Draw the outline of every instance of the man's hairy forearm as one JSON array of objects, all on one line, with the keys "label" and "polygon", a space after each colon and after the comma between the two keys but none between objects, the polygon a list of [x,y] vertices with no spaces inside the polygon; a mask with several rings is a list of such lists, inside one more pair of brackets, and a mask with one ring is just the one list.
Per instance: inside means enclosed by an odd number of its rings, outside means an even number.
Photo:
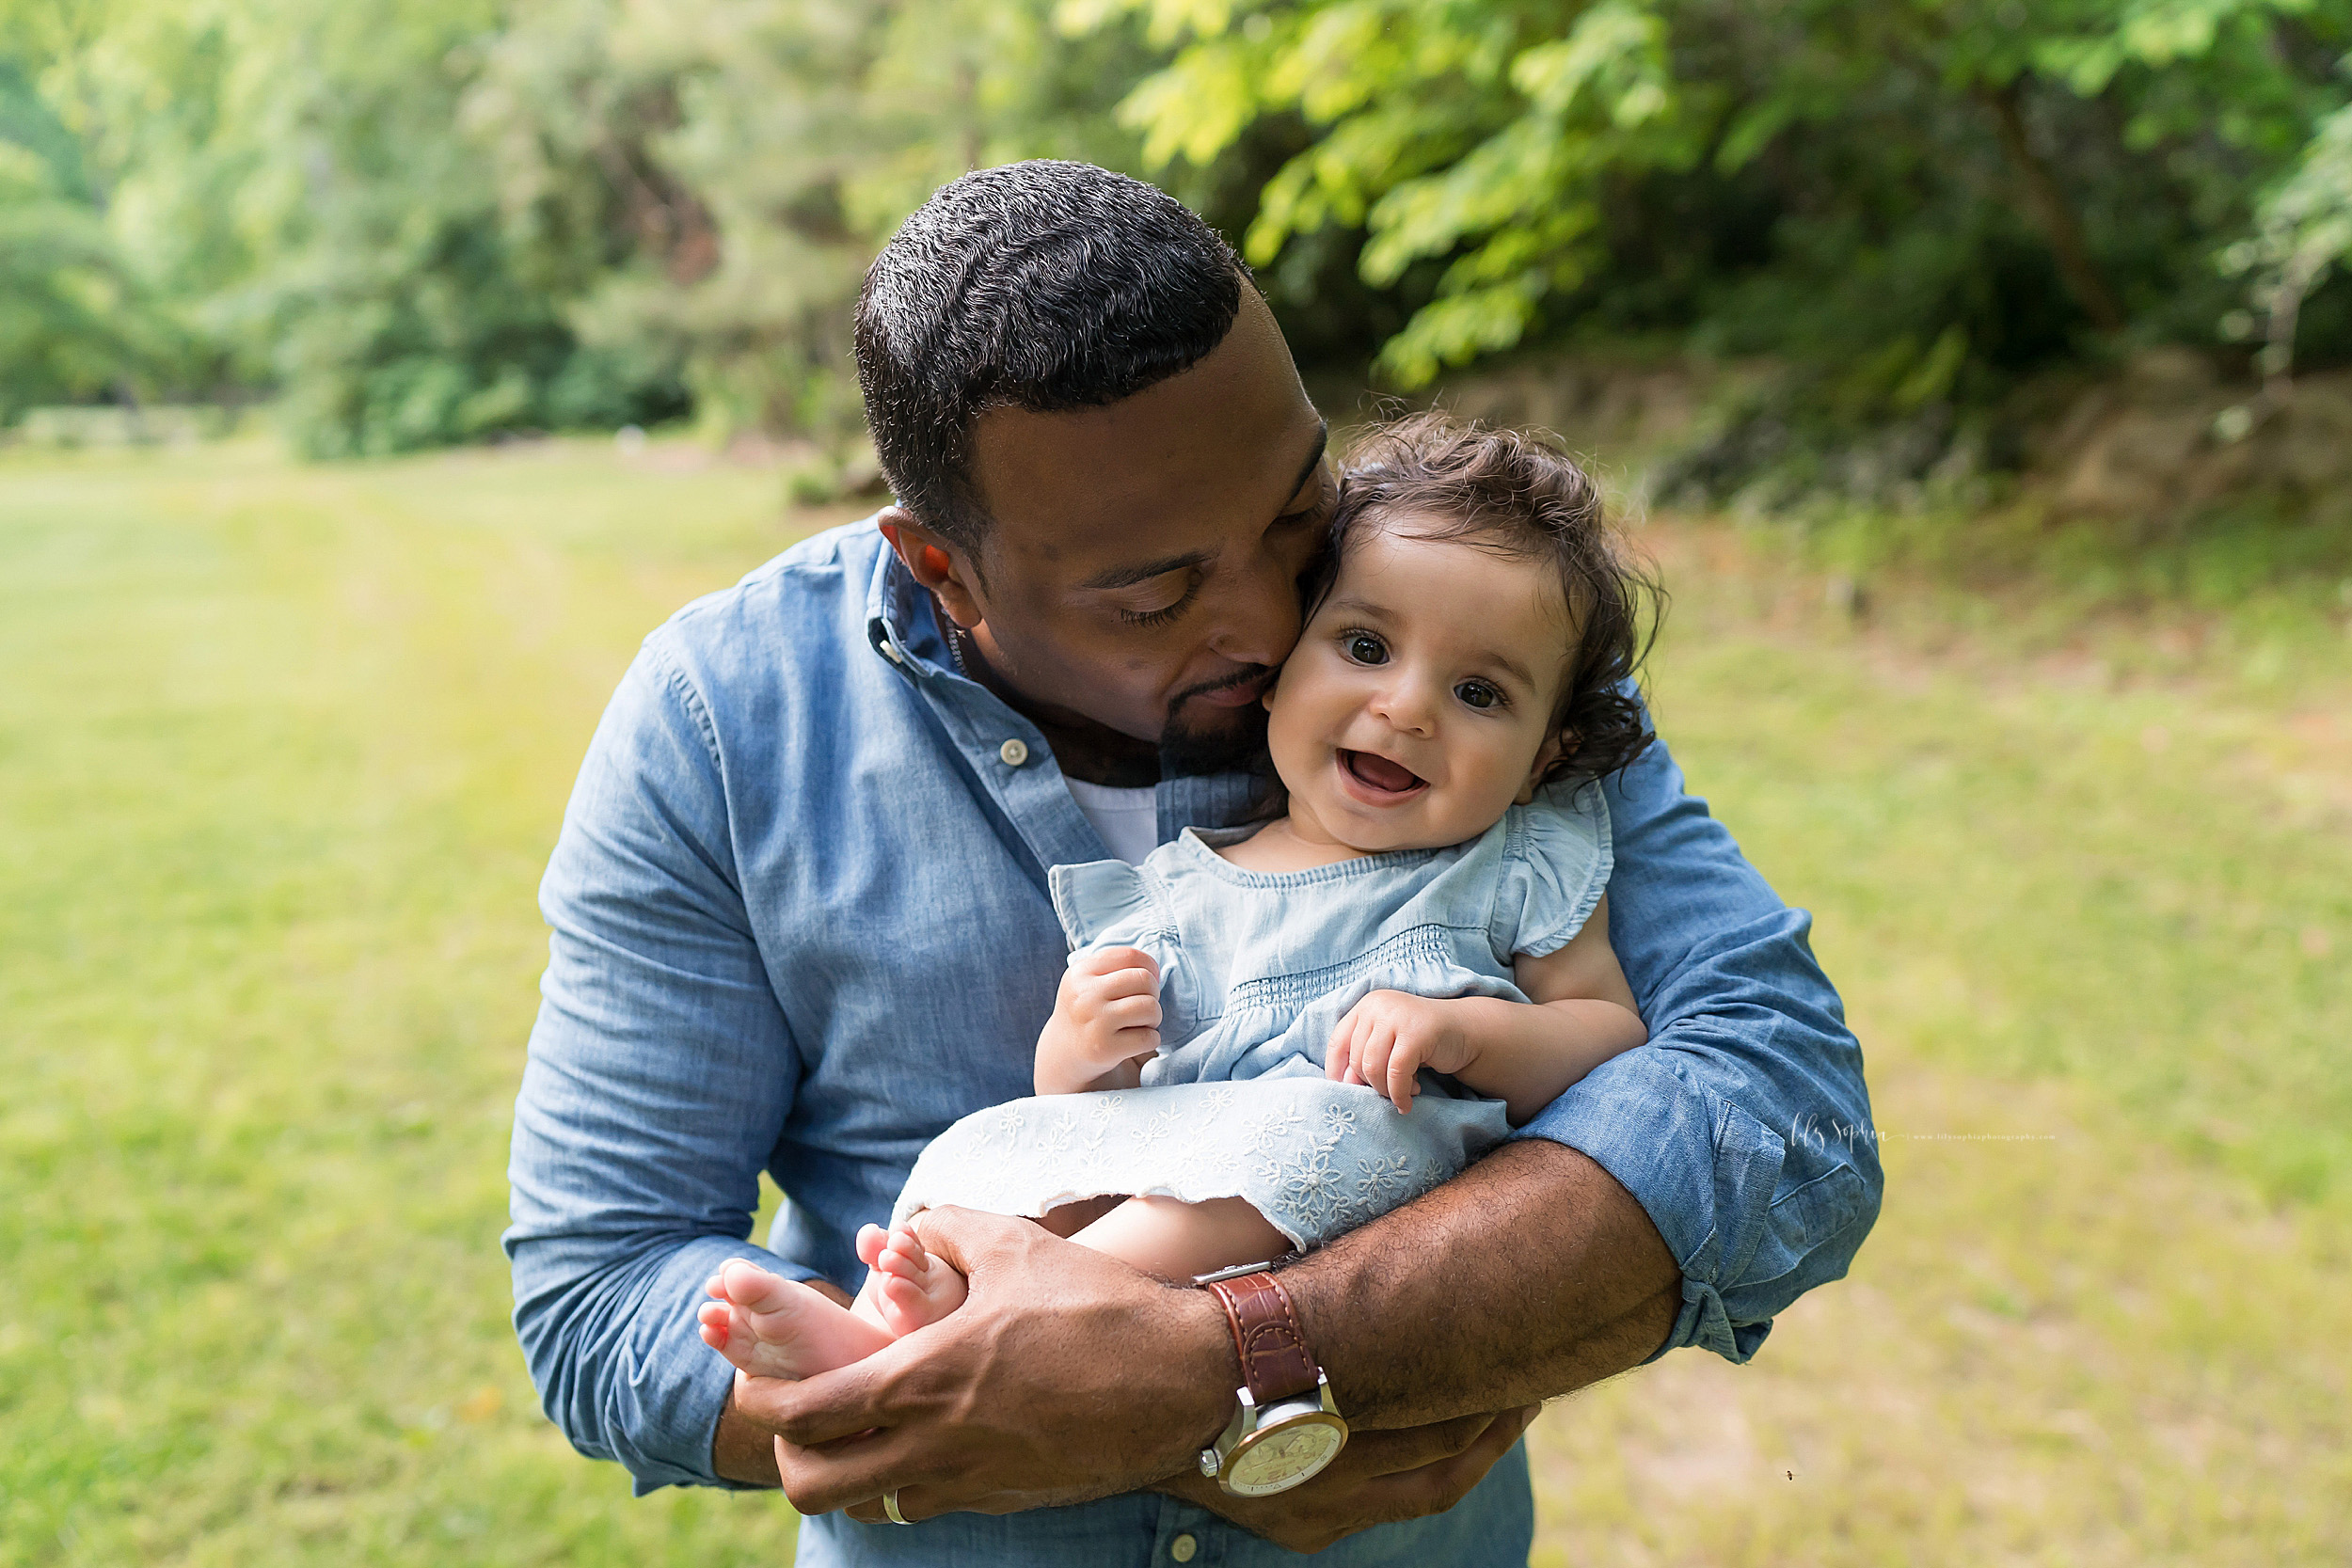
[{"label": "man's hairy forearm", "polygon": [[1508,1145],[1422,1198],[1345,1236],[1283,1273],[1311,1345],[1334,1382],[1350,1422],[1376,1429],[1415,1425],[1534,1403],[1597,1381],[1643,1361],[1661,1345],[1680,1307],[1680,1275],[1674,1259],[1638,1202],[1590,1158],[1563,1145],[1531,1138]]},{"label": "man's hairy forearm", "polygon": [[713,1435],[712,1468],[720,1478],[742,1484],[772,1488],[781,1484],[772,1433],[753,1424],[738,1410],[731,1393]]}]

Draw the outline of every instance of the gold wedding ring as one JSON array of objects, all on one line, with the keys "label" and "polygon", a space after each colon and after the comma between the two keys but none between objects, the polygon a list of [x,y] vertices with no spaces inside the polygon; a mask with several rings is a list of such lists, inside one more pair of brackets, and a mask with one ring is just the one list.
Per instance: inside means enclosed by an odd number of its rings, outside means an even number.
[{"label": "gold wedding ring", "polygon": [[884,1494],[882,1499],[885,1513],[890,1522],[902,1526],[910,1525],[914,1522],[906,1518],[901,1512],[898,1503],[898,1489],[893,1487]]}]

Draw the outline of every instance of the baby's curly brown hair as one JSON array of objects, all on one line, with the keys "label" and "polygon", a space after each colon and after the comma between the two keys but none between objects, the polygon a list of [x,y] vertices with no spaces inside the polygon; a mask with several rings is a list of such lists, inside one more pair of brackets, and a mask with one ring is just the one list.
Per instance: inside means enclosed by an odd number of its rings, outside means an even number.
[{"label": "baby's curly brown hair", "polygon": [[1565,744],[1543,780],[1604,778],[1635,761],[1654,739],[1633,683],[1654,639],[1665,594],[1609,519],[1598,485],[1549,434],[1489,427],[1433,409],[1381,424],[1354,443],[1343,462],[1340,493],[1322,574],[1311,597],[1316,605],[1327,593],[1352,537],[1382,519],[1411,515],[1417,535],[1465,542],[1557,568],[1578,638],[1553,720]]}]

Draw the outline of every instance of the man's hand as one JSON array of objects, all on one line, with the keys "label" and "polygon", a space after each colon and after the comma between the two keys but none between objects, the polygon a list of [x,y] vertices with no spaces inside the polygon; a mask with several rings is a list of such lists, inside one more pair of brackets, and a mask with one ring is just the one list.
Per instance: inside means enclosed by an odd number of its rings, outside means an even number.
[{"label": "man's hand", "polygon": [[1055,1010],[1040,1037],[1036,1059],[1036,1086],[1040,1094],[1073,1093],[1103,1085],[1102,1078],[1128,1062],[1154,1054],[1160,1047],[1159,966],[1147,953],[1130,946],[1081,952],[1073,958],[1059,985]]},{"label": "man's hand", "polygon": [[1336,1025],[1327,1049],[1327,1077],[1333,1081],[1369,1086],[1387,1095],[1400,1112],[1407,1112],[1420,1090],[1416,1075],[1423,1066],[1438,1073],[1456,1074],[1470,1066],[1476,1053],[1465,1031],[1456,1026],[1460,1016],[1458,999],[1432,999],[1394,990],[1375,990],[1363,997]]},{"label": "man's hand", "polygon": [[1057,1238],[1030,1221],[943,1208],[919,1214],[914,1223],[927,1248],[968,1276],[969,1297],[959,1310],[859,1363],[798,1383],[745,1379],[736,1388],[734,1415],[775,1436],[776,1464],[787,1497],[805,1514],[850,1507],[859,1518],[879,1517],[877,1498],[894,1487],[910,1519],[958,1511],[1000,1513],[1136,1490],[1184,1469],[1226,1423],[1239,1375],[1228,1331],[1215,1302],[1200,1291],[1173,1289],[1109,1258]]}]

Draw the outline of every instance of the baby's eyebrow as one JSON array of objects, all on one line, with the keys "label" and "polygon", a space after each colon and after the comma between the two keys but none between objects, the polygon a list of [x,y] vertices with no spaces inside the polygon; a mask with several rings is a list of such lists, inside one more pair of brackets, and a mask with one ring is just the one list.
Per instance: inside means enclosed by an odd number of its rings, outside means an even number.
[{"label": "baby's eyebrow", "polygon": [[1523,685],[1533,688],[1537,684],[1530,671],[1517,658],[1500,652],[1487,651],[1481,654],[1482,658]]},{"label": "baby's eyebrow", "polygon": [[[1375,623],[1392,618],[1393,613],[1384,605],[1354,595],[1336,596],[1327,603],[1326,610]],[[1529,688],[1536,688],[1539,684],[1525,662],[1516,656],[1494,649],[1481,649],[1474,656],[1475,660],[1492,667]]]}]

